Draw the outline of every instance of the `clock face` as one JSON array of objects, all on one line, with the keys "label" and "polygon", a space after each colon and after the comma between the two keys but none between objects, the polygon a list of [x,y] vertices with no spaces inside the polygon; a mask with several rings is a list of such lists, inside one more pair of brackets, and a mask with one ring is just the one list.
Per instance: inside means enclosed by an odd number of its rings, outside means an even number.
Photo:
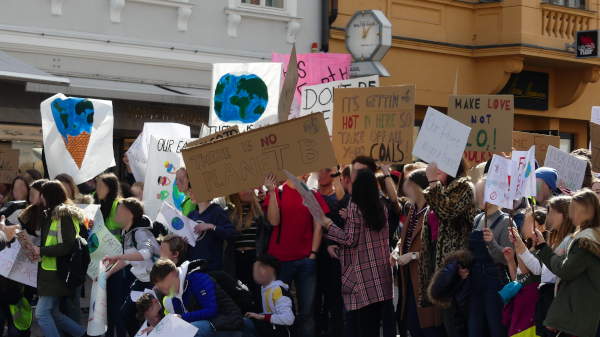
[{"label": "clock face", "polygon": [[347,48],[353,56],[355,60],[369,60],[373,54],[381,44],[380,36],[382,27],[380,23],[371,12],[365,11],[354,16],[352,20],[348,24],[346,31],[347,37]]}]

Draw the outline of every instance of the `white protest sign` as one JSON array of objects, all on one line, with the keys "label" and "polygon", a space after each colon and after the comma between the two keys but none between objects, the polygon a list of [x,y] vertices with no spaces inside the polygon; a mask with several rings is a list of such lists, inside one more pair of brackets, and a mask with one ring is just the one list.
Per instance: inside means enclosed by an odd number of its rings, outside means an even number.
[{"label": "white protest sign", "polygon": [[600,125],[600,106],[593,106],[592,109],[591,113],[591,117],[590,121],[593,123],[598,124]]},{"label": "white protest sign", "polygon": [[553,146],[549,146],[546,156],[544,166],[553,168],[558,171],[558,178],[557,187],[565,187],[572,191],[576,191],[581,189],[585,175],[587,164],[586,160],[580,159],[561,150]]},{"label": "white protest sign", "polygon": [[191,138],[191,134],[190,127],[185,125],[174,123],[144,123],[143,131],[136,139],[126,153],[132,173],[138,182],[144,182],[148,158],[148,153],[151,137],[177,137],[187,139]]},{"label": "white protest sign", "polygon": [[342,80],[304,87],[302,91],[301,101],[302,103],[300,114],[301,117],[309,114],[323,112],[329,134],[332,135],[333,125],[332,117],[333,111],[334,88],[354,88],[377,87],[379,86],[379,76],[375,75],[372,76]]},{"label": "white protest sign", "polygon": [[90,299],[90,305],[87,329],[87,334],[91,336],[100,336],[105,334],[107,330],[107,298],[105,266],[100,260],[96,266],[98,273],[98,278],[93,282]]},{"label": "white protest sign", "polygon": [[527,151],[512,151],[512,156],[511,160],[512,164],[511,171],[511,192],[512,200],[518,200],[524,197],[536,196],[535,160],[535,146],[533,146]]},{"label": "white protest sign", "polygon": [[86,219],[93,219],[93,226],[90,234],[88,238],[88,246],[91,261],[88,268],[87,273],[90,278],[95,279],[98,275],[98,263],[106,256],[115,256],[123,253],[123,249],[120,242],[105,226],[102,214],[100,211],[100,205],[76,205],[86,213]]},{"label": "white protest sign", "polygon": [[237,124],[241,133],[254,128],[278,123],[278,110],[281,80],[282,63],[264,62],[262,63],[219,63],[213,64],[212,84],[212,96],[210,104],[209,125],[212,133]]},{"label": "white protest sign", "polygon": [[30,261],[27,257],[26,251],[22,249],[18,240],[15,240],[11,245],[0,252],[0,275],[17,282],[36,288],[37,286],[37,279],[38,263]]},{"label": "white protest sign", "polygon": [[306,184],[288,171],[287,170],[283,170],[287,176],[293,183],[297,190],[300,194],[303,200],[303,204],[307,207],[313,217],[314,221],[318,221],[324,217],[324,213],[313,192]]},{"label": "white protest sign", "polygon": [[194,337],[198,330],[198,329],[189,323],[180,318],[172,314],[166,316],[154,327],[150,333],[143,333],[148,327],[147,322],[144,323],[138,332],[135,337],[147,336],[148,337],[171,337],[175,336],[180,337]]},{"label": "white protest sign", "polygon": [[493,155],[490,165],[485,184],[484,201],[485,202],[496,205],[502,208],[507,208],[512,209],[513,204],[510,192],[510,182],[512,163],[511,159],[508,159],[497,155]]},{"label": "white protest sign", "polygon": [[194,227],[197,223],[185,216],[178,210],[168,203],[164,202],[157,216],[156,221],[166,225],[169,231],[186,239],[191,246],[195,246],[198,235],[194,231]]},{"label": "white protest sign", "polygon": [[48,173],[51,179],[64,172],[71,176],[76,184],[81,184],[94,178],[108,168],[115,166],[113,146],[113,109],[111,101],[73,97],[68,97],[59,93],[43,101],[40,106],[43,135],[43,141]]},{"label": "white protest sign", "polygon": [[182,204],[185,198],[185,194],[178,189],[176,182],[176,173],[178,169],[184,165],[181,151],[190,139],[184,139],[171,137],[158,137],[152,136],[149,145],[149,155],[147,163],[144,185],[143,203],[146,215],[154,221],[163,203],[168,203],[172,205],[177,209],[181,210]]},{"label": "white protest sign", "polygon": [[456,176],[471,129],[465,125],[430,107],[429,107],[418,135],[413,151],[412,155],[429,163],[435,162],[439,169],[451,176]]}]

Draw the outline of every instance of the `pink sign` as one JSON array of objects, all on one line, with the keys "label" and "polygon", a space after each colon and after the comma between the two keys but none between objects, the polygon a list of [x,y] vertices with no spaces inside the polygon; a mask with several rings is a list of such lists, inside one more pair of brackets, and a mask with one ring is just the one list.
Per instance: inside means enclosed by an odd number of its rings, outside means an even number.
[{"label": "pink sign", "polygon": [[[352,59],[350,54],[313,53],[297,55],[298,79],[295,95],[296,108],[292,108],[292,110],[298,110],[301,102],[301,93],[303,87],[324,83],[342,80],[350,78],[350,67]],[[289,54],[283,54],[273,53],[271,61],[283,63],[283,76],[285,77],[290,56]]]}]

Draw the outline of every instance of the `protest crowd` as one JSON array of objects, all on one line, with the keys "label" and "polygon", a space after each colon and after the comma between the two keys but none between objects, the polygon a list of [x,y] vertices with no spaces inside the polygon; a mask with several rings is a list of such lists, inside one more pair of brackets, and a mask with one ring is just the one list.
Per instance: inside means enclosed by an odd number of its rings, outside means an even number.
[{"label": "protest crowd", "polygon": [[[600,336],[600,176],[594,169],[592,151],[583,148],[568,154],[554,146],[533,144],[517,149],[512,129],[512,97],[500,96],[497,104],[449,105],[455,109],[498,110],[490,114],[497,148],[490,160],[469,164],[462,155],[465,150],[482,151],[477,121],[461,124],[456,110],[443,114],[430,108],[413,145],[414,86],[335,89],[335,99],[327,121],[321,112],[263,126],[192,140],[185,126],[149,122],[123,159],[129,174],[122,178],[113,173],[112,142],[107,136],[79,157],[68,144],[80,134],[55,119],[45,133],[45,174],[32,170],[21,172],[13,180],[0,208],[0,324],[7,337],[28,337],[36,324],[45,337],[73,336],[291,337],[405,337]],[[56,111],[75,111],[61,120],[85,116],[94,100],[75,99],[73,106],[64,105]],[[48,141],[61,133],[65,142]],[[69,100],[51,102],[51,109]],[[352,132],[357,130],[370,136],[359,136]]]}]

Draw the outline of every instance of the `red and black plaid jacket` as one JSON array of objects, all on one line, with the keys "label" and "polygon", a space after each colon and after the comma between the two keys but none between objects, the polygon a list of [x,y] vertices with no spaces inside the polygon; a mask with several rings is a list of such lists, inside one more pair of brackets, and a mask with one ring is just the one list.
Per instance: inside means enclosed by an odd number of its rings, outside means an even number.
[{"label": "red and black plaid jacket", "polygon": [[363,216],[355,203],[349,202],[346,223],[344,229],[331,225],[326,237],[340,245],[340,259],[342,270],[342,293],[346,310],[356,310],[375,303],[392,299],[393,295],[392,273],[389,261],[389,226],[387,222],[387,211],[385,227],[378,231],[372,231],[367,227]]}]

